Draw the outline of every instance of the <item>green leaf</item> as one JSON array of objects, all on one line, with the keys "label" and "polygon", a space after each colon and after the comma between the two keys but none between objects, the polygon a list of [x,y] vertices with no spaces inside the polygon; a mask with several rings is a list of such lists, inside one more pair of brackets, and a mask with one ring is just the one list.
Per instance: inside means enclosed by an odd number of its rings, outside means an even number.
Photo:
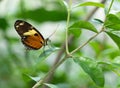
[{"label": "green leaf", "polygon": [[[119,73],[120,67],[120,63],[117,62],[118,63],[111,63],[103,62],[99,62],[99,63],[103,69],[104,70],[105,68],[105,71],[109,70],[107,71],[112,71],[118,75],[119,77],[120,75],[120,71]],[[120,59],[119,57],[116,58],[119,58]],[[118,61],[120,62],[120,60]]]},{"label": "green leaf", "polygon": [[59,1],[61,5],[67,9],[68,7],[68,5],[66,1],[62,0],[58,0],[58,3]]},{"label": "green leaf", "polygon": [[6,19],[4,18],[0,18],[0,27],[2,30],[6,30],[8,26],[8,23]]},{"label": "green leaf", "polygon": [[106,31],[106,32],[112,39],[117,45],[119,48],[120,50],[120,36],[117,35],[117,34],[110,32]]},{"label": "green leaf", "polygon": [[116,56],[113,61],[114,63],[119,64],[119,69],[120,67],[120,56]]},{"label": "green leaf", "polygon": [[120,12],[117,12],[116,15],[119,19],[120,17]]},{"label": "green leaf", "polygon": [[53,47],[44,51],[40,54],[38,60],[37,58],[37,62],[40,62],[44,60],[50,55],[54,52],[60,49],[56,47]]},{"label": "green leaf", "polygon": [[97,62],[103,67],[101,68],[106,69],[110,71],[112,70],[113,72],[115,69],[119,69],[120,71],[120,64],[114,63],[101,62]]},{"label": "green leaf", "polygon": [[78,28],[70,28],[69,31],[71,33],[76,37],[79,37],[81,34],[81,30]]},{"label": "green leaf", "polygon": [[86,21],[80,21],[76,22],[69,27],[69,29],[74,30],[75,29],[79,29],[83,28],[97,33],[97,30],[90,22]]},{"label": "green leaf", "polygon": [[98,21],[96,22],[103,24],[101,23],[105,23],[101,20],[96,18],[93,20]]},{"label": "green leaf", "polygon": [[104,62],[99,62],[98,61],[99,65],[101,65],[102,68],[106,70],[104,71],[109,70],[110,70],[110,71],[116,68],[110,63]]},{"label": "green leaf", "polygon": [[111,49],[110,47],[104,50],[101,50],[103,51],[99,54],[102,56],[109,57],[110,60],[111,58],[111,60],[115,58],[115,57],[120,55],[120,51],[117,49],[113,47]]},{"label": "green leaf", "polygon": [[[41,79],[39,78],[34,79],[36,78],[34,77],[33,77],[27,74],[22,74],[23,79],[27,82],[33,81],[36,82],[39,80]],[[36,79],[37,79],[37,80],[36,81]]]},{"label": "green leaf", "polygon": [[109,14],[106,19],[105,23],[105,27],[108,28],[110,28],[117,31],[118,30],[119,32],[120,28],[120,20],[116,15],[110,14]]},{"label": "green leaf", "polygon": [[44,83],[44,85],[48,86],[50,88],[59,88],[57,86],[52,84]]},{"label": "green leaf", "polygon": [[8,41],[11,43],[15,43],[18,42],[19,39],[14,37],[8,37]]},{"label": "green leaf", "polygon": [[[27,84],[27,88],[29,88],[35,84],[40,78],[40,77],[35,78],[27,74],[22,74],[22,78],[24,79],[25,84]],[[38,80],[35,80],[36,79]]]},{"label": "green leaf", "polygon": [[98,64],[98,63],[93,60],[89,58],[79,57],[81,58],[74,58],[74,61],[82,67],[83,69],[91,78],[96,84],[97,85],[101,87],[105,86],[104,85],[104,76],[102,70]]},{"label": "green leaf", "polygon": [[94,6],[104,8],[104,4],[95,2],[87,2],[77,5],[77,7],[80,6]]},{"label": "green leaf", "polygon": [[100,54],[103,47],[103,45],[100,41],[96,40],[90,42],[91,48],[95,51],[96,55],[99,55]]},{"label": "green leaf", "polygon": [[[64,10],[53,10],[51,11],[50,9],[50,11],[43,8],[38,8],[40,9],[32,10],[24,11],[25,17],[26,19],[30,19],[35,21],[38,22],[52,21],[61,21],[66,19],[67,15],[66,11]],[[22,18],[23,17],[23,13],[21,13],[17,14],[18,19],[19,18]]]}]

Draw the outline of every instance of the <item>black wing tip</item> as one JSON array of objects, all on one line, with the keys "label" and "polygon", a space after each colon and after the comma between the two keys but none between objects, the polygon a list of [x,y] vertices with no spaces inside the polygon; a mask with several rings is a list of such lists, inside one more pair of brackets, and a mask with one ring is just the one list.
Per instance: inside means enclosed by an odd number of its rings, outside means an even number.
[{"label": "black wing tip", "polygon": [[15,24],[17,23],[20,23],[24,21],[22,20],[17,20],[16,19]]},{"label": "black wing tip", "polygon": [[25,21],[22,20],[16,20],[14,24],[14,28],[16,25],[20,25],[18,24]]}]

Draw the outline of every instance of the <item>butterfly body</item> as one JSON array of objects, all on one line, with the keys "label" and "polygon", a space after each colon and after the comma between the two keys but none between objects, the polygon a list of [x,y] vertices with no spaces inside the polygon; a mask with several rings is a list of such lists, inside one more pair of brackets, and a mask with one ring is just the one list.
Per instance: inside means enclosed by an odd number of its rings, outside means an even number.
[{"label": "butterfly body", "polygon": [[17,20],[14,25],[15,28],[18,34],[20,35],[22,43],[29,49],[36,49],[34,50],[40,49],[43,45],[44,47],[47,43],[47,39],[45,40],[39,31],[34,27],[30,24],[26,22],[21,20]]}]

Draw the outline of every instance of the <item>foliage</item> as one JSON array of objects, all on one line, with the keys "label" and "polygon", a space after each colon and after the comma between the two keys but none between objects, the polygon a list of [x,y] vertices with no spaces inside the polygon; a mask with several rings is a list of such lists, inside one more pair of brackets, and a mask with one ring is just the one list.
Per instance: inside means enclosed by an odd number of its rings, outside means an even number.
[{"label": "foliage", "polygon": [[[120,5],[120,1],[110,0],[112,1],[106,0],[110,2],[106,4],[95,2],[80,2],[78,0],[77,4],[71,1],[74,0],[68,0],[68,3],[64,0],[55,0],[51,1],[47,0],[40,0],[36,1],[32,0],[31,1],[26,3],[24,0],[19,0],[18,5],[15,5],[16,10],[11,14],[10,11],[6,11],[5,15],[1,15],[0,11],[0,57],[1,55],[0,62],[0,88],[39,88],[46,86],[50,88],[102,88],[100,87],[109,88],[118,88],[120,84],[120,49],[120,12],[115,13],[109,12],[115,7],[112,7],[117,1]],[[16,19],[21,19],[26,20],[32,24],[38,26],[42,28],[43,24],[46,28],[46,26],[52,24],[53,29],[56,24],[60,24],[57,31],[52,35],[51,42],[53,44],[49,44],[39,50],[28,50],[30,51],[25,50],[23,46],[19,40],[20,40],[13,26]],[[105,21],[98,17],[95,17],[94,13],[99,7],[107,12],[101,13],[105,15]],[[47,31],[49,34],[53,34],[51,30],[48,26],[47,29],[42,30]],[[40,5],[34,7],[34,4],[30,4],[30,2],[33,2]],[[108,80],[107,76],[111,77],[112,81]],[[92,5],[93,11],[90,9]],[[41,35],[43,32],[40,29]]]}]

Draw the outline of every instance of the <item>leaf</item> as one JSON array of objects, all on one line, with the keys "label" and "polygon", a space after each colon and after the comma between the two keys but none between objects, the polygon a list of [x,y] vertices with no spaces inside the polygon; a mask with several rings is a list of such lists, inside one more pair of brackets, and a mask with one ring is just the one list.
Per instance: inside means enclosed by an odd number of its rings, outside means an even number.
[{"label": "leaf", "polygon": [[117,35],[117,34],[110,32],[106,31],[106,32],[112,39],[117,45],[119,48],[120,50],[120,36]]},{"label": "leaf", "polygon": [[120,67],[120,56],[116,56],[113,61],[114,63],[119,64],[119,69]]},{"label": "leaf", "polygon": [[[27,88],[31,88],[31,86],[32,86],[41,78],[39,77],[36,78],[31,76],[27,74],[22,74],[22,76],[27,86]],[[36,79],[37,79],[37,80],[36,81]]]},{"label": "leaf", "polygon": [[46,59],[49,55],[58,50],[60,49],[56,47],[52,48],[51,48],[44,51],[40,54],[38,60],[37,58],[37,62],[40,62]]},{"label": "leaf", "polygon": [[99,55],[100,54],[102,49],[103,49],[104,45],[99,41],[97,40],[93,40],[95,41],[90,42],[91,48],[95,51],[96,55]]},{"label": "leaf", "polygon": [[111,71],[112,70],[116,68],[110,63],[102,62],[98,62],[101,66],[104,70],[105,69],[106,72],[106,69]]},{"label": "leaf", "polygon": [[0,27],[2,30],[6,30],[8,26],[8,23],[6,19],[4,18],[0,18]]},{"label": "leaf", "polygon": [[75,63],[76,63],[81,66],[83,70],[87,73],[96,84],[97,85],[103,87],[104,85],[104,76],[102,70],[98,64],[98,63],[93,60],[88,58],[81,57],[79,58],[74,58]]},{"label": "leaf", "polygon": [[63,0],[63,2],[66,7],[67,9],[68,7],[68,6],[67,2]]},{"label": "leaf", "polygon": [[120,12],[117,12],[116,15],[119,19],[120,17]]},{"label": "leaf", "polygon": [[37,82],[40,80],[40,77],[34,77],[30,76],[28,77]]},{"label": "leaf", "polygon": [[81,30],[78,28],[70,28],[69,31],[71,33],[76,37],[79,37],[81,33]]},{"label": "leaf", "polygon": [[[112,71],[115,72],[119,77],[120,75],[120,63],[111,63],[103,62],[99,62],[99,63],[104,70],[105,68],[105,71],[109,70],[107,71]],[[120,58],[119,57],[119,59],[120,59]]]},{"label": "leaf", "polygon": [[116,16],[112,14],[109,14],[106,19],[105,24],[104,24],[106,28],[110,28],[117,31],[118,30],[119,32],[120,28],[120,19]]},{"label": "leaf", "polygon": [[68,7],[68,5],[66,1],[62,0],[58,0],[58,3],[59,1],[61,5],[67,9]]},{"label": "leaf", "polygon": [[94,20],[98,22],[99,23],[103,24],[104,22],[102,20],[95,18]]},{"label": "leaf", "polygon": [[[27,19],[28,19],[41,23],[39,22],[53,21],[53,22],[60,21],[65,21],[67,16],[67,13],[66,8],[62,9],[62,7],[59,9],[48,10],[44,8],[35,9],[31,10],[25,10],[23,15],[23,13],[17,13],[15,16],[18,18],[23,18],[23,16]],[[72,14],[71,19],[75,19],[74,20],[79,18],[74,15],[73,16]]]},{"label": "leaf", "polygon": [[8,41],[11,43],[15,43],[18,42],[19,39],[14,37],[8,37]]},{"label": "leaf", "polygon": [[101,62],[97,62],[103,67],[101,68],[109,70],[112,71],[110,70],[114,71],[115,69],[119,69],[120,71],[120,64],[114,63]]},{"label": "leaf", "polygon": [[[50,11],[43,8],[38,8],[40,9],[30,10],[24,11],[25,17],[26,19],[30,19],[34,21],[39,22],[52,21],[60,21],[65,20],[67,16],[67,12],[64,10],[50,10]],[[19,18],[23,17],[23,13],[20,13],[15,16]]]},{"label": "leaf", "polygon": [[71,28],[71,30],[84,28],[85,29],[92,31],[97,33],[97,29],[89,22],[85,21],[79,21],[77,22],[76,22],[69,27],[69,31]]},{"label": "leaf", "polygon": [[104,50],[101,50],[103,51],[99,54],[102,56],[109,57],[111,60],[115,58],[115,57],[120,55],[120,51],[117,49],[113,47],[114,48],[108,48]]},{"label": "leaf", "polygon": [[27,82],[32,81],[38,82],[37,81],[41,78],[37,78],[37,80],[33,77],[27,74],[22,74],[23,79]]},{"label": "leaf", "polygon": [[48,86],[50,88],[59,88],[57,86],[52,84],[44,83],[44,85]]},{"label": "leaf", "polygon": [[77,5],[77,7],[80,6],[94,6],[104,8],[104,4],[96,2],[87,2]]}]

